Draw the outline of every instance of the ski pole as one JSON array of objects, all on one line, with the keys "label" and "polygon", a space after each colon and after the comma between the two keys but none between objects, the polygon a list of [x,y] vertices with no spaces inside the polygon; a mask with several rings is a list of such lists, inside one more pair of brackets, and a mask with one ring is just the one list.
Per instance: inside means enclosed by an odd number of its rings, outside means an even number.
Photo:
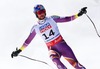
[{"label": "ski pole", "polygon": [[94,23],[90,17],[86,14],[86,15],[93,25],[97,35],[98,35],[99,38],[100,36]]},{"label": "ski pole", "polygon": [[18,56],[26,58],[30,60],[40,62],[47,65],[53,69],[53,67],[46,62],[39,60],[35,59],[22,55],[18,55]]}]

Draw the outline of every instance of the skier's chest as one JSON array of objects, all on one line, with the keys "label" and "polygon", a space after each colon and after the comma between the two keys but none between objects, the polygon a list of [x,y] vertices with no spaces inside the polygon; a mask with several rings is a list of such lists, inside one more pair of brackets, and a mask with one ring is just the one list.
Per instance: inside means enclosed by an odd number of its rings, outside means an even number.
[{"label": "skier's chest", "polygon": [[37,33],[41,33],[39,34],[46,33],[47,32],[48,34],[49,30],[53,29],[51,30],[57,30],[57,26],[56,22],[50,19],[49,19],[47,20],[42,24],[39,24],[37,29]]}]

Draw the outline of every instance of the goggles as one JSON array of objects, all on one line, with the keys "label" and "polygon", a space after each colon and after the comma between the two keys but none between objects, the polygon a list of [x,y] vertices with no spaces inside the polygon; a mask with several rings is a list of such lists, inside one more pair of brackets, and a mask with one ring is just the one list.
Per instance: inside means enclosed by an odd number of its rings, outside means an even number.
[{"label": "goggles", "polygon": [[46,13],[46,11],[44,10],[40,10],[35,13],[39,15],[41,15],[39,14]]}]

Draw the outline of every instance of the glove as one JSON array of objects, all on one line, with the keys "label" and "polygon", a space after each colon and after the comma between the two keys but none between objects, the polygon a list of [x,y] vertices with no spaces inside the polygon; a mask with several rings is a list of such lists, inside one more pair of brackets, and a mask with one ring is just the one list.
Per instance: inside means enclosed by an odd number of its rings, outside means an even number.
[{"label": "glove", "polygon": [[16,48],[16,51],[13,51],[11,55],[12,58],[15,57],[19,56],[18,55],[22,50]]},{"label": "glove", "polygon": [[86,11],[87,7],[83,7],[78,14],[78,16],[82,16],[82,15],[87,13],[87,9]]}]

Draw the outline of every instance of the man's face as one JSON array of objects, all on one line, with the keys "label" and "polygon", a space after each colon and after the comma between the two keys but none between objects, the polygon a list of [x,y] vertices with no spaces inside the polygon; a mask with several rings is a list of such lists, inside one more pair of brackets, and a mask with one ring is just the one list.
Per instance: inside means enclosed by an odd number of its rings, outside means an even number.
[{"label": "man's face", "polygon": [[46,15],[46,11],[44,10],[39,10],[41,11],[37,11],[36,13],[38,17],[39,20],[43,20],[44,19]]}]

